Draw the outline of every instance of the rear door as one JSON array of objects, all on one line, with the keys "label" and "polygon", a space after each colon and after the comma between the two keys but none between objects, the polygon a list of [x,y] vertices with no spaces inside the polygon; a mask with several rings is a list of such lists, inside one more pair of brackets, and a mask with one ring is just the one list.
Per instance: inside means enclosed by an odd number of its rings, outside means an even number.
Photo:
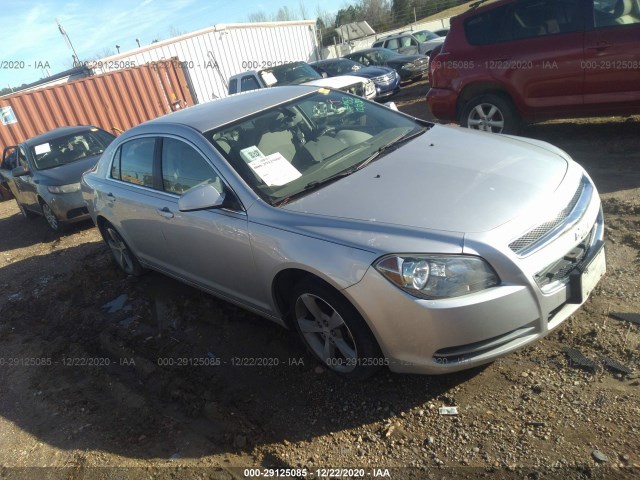
[{"label": "rear door", "polygon": [[465,30],[470,43],[482,47],[482,54],[475,60],[480,64],[475,67],[487,69],[494,78],[508,89],[521,110],[527,115],[533,115],[564,111],[572,112],[582,107],[583,95],[584,10],[581,0],[523,0],[501,6],[472,18],[465,23]]},{"label": "rear door", "polygon": [[105,205],[105,214],[114,224],[139,259],[162,270],[169,270],[174,263],[162,231],[162,225],[165,216],[163,199],[164,195],[159,188],[158,182],[154,180],[154,172],[159,169],[159,138],[152,136],[141,136],[125,142],[116,150],[112,163],[109,182],[106,188],[99,191],[97,201]]},{"label": "rear door", "polygon": [[640,0],[596,0],[593,4],[590,0],[589,4],[593,13],[590,17],[590,28],[586,31],[584,64],[585,72],[585,105],[591,110],[596,111],[600,109],[610,111],[618,107],[624,111],[640,106]]}]

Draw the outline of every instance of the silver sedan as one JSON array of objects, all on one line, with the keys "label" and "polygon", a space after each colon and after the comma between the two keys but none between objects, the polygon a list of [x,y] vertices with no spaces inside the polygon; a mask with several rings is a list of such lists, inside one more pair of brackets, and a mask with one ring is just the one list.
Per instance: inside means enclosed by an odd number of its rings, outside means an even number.
[{"label": "silver sedan", "polygon": [[397,372],[446,373],[484,364],[541,338],[568,318],[588,297],[604,273],[603,222],[598,193],[586,172],[564,152],[541,141],[487,134],[423,122],[380,105],[337,91],[300,86],[256,91],[206,103],[142,124],[121,135],[105,152],[95,169],[83,175],[82,190],[90,213],[122,270],[134,276],[151,267],[296,330],[312,355],[330,369],[349,378],[364,378],[384,365]]}]

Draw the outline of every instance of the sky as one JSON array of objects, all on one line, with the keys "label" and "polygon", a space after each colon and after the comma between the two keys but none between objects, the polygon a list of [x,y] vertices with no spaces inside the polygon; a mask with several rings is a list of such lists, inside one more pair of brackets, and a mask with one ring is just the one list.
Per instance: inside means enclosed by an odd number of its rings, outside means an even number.
[{"label": "sky", "polygon": [[[120,53],[137,48],[136,37],[143,46],[155,39],[168,39],[176,33],[187,33],[217,24],[247,22],[249,13],[264,12],[269,17],[275,14],[281,6],[286,6],[296,14],[300,13],[301,0],[56,0],[0,0],[3,39],[0,51],[0,89],[33,82],[45,76],[45,69],[52,75],[73,67],[72,51],[57,27],[56,18],[60,21],[71,41],[80,59],[103,57],[107,50],[116,53],[115,45],[120,45]],[[318,8],[334,14],[349,2],[342,0],[304,0],[304,7],[309,18],[316,19]]]}]

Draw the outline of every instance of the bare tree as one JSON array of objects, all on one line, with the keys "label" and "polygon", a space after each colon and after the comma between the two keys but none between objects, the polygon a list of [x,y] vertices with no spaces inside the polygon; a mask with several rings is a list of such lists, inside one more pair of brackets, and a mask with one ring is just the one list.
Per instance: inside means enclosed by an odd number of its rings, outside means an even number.
[{"label": "bare tree", "polygon": [[299,1],[299,6],[300,14],[303,20],[308,18],[308,14],[306,6],[302,0]]},{"label": "bare tree", "polygon": [[254,12],[249,14],[248,17],[248,21],[251,22],[257,23],[258,22],[267,22],[271,20],[269,19],[264,11],[257,11],[259,12]]}]

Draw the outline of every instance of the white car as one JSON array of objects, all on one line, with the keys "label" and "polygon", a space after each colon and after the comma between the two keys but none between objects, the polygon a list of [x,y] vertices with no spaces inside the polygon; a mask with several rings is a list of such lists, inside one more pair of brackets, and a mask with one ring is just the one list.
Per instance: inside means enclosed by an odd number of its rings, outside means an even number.
[{"label": "white car", "polygon": [[291,62],[259,70],[252,70],[231,76],[229,80],[228,93],[233,94],[268,87],[290,85],[305,85],[337,89],[372,100],[376,97],[377,93],[375,85],[372,80],[350,75],[345,75],[330,78],[322,75],[305,62]]}]

